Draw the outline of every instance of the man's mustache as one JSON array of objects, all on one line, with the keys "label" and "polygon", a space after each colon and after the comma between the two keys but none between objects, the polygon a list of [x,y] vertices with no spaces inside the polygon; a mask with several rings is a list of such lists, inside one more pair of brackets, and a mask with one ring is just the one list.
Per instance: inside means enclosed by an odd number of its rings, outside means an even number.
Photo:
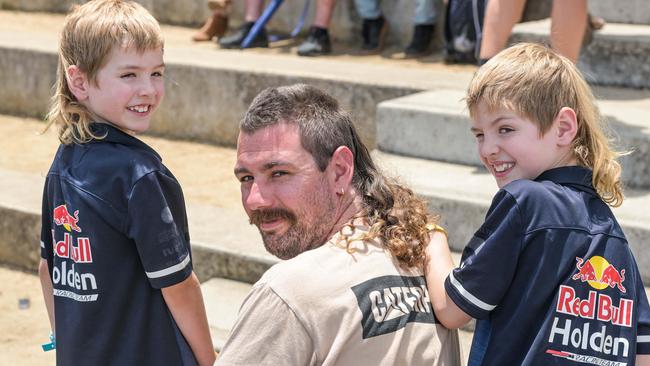
[{"label": "man's mustache", "polygon": [[295,214],[288,210],[281,208],[273,208],[269,209],[253,210],[250,215],[249,219],[249,223],[258,226],[260,226],[261,223],[271,221],[278,219],[284,219],[288,221],[292,225],[297,222],[297,218]]}]

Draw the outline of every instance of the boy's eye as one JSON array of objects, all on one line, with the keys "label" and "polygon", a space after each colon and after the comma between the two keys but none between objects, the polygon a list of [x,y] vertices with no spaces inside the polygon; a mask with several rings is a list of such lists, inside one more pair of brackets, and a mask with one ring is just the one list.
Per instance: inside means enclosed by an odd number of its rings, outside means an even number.
[{"label": "boy's eye", "polygon": [[503,134],[514,131],[512,128],[506,127],[503,127],[499,128],[498,132],[499,134]]},{"label": "boy's eye", "polygon": [[137,76],[134,74],[136,73],[126,73],[119,76],[122,78],[129,78]]},{"label": "boy's eye", "polygon": [[475,138],[478,139],[482,139],[484,135],[482,134],[484,133],[475,133]]},{"label": "boy's eye", "polygon": [[152,76],[157,77],[163,77],[163,73],[161,72],[154,72],[152,75]]}]

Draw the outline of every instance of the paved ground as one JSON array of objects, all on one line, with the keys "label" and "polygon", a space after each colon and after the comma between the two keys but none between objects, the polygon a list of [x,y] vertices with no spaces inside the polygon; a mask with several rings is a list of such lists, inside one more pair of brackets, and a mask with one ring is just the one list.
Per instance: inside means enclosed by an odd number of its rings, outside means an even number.
[{"label": "paved ground", "polygon": [[[43,352],[40,344],[48,342],[49,325],[38,278],[34,273],[27,273],[6,267],[0,266],[0,310],[0,350],[1,364],[6,365],[36,366],[55,365],[55,354],[51,352]],[[28,305],[24,308],[18,305],[21,300],[28,301]]]}]

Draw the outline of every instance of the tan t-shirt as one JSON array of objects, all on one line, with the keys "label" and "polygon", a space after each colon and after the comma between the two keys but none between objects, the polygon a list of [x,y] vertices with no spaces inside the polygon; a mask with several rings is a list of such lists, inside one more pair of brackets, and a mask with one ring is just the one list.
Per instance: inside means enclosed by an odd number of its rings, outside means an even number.
[{"label": "tan t-shirt", "polygon": [[[398,267],[390,254],[375,242],[353,241],[350,247],[354,252],[347,251],[338,234],[325,245],[278,264],[269,269],[255,285],[241,307],[238,319],[215,365],[437,365],[460,365],[460,356],[457,332],[446,329],[437,322],[434,316],[422,271],[418,269],[405,270]],[[355,235],[362,234],[357,227]]]}]

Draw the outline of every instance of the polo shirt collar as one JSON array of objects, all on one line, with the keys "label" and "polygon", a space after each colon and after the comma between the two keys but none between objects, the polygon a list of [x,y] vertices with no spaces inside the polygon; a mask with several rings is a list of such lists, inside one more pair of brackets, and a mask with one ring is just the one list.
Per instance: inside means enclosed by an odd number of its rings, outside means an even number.
[{"label": "polo shirt collar", "polygon": [[546,181],[550,181],[558,184],[572,187],[579,190],[584,191],[593,195],[598,196],[598,195],[592,184],[592,170],[581,166],[566,166],[548,170],[544,172],[534,180],[539,182]]},{"label": "polo shirt collar", "polygon": [[157,157],[162,160],[159,154],[149,146],[137,138],[123,131],[108,123],[99,123],[95,122],[90,125],[90,128],[93,133],[99,136],[105,136],[101,141],[110,142],[142,149],[152,153]]}]

